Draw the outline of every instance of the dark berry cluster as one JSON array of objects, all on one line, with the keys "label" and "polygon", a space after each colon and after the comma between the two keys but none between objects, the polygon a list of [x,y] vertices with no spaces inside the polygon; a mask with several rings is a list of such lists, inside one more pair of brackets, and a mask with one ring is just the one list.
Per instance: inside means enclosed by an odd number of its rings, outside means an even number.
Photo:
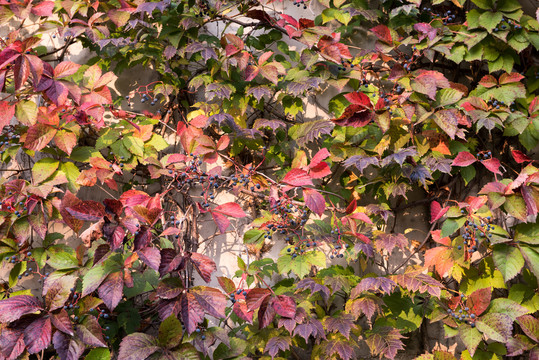
[{"label": "dark berry cluster", "polygon": [[247,296],[247,291],[244,289],[239,289],[236,291],[234,291],[229,294],[229,298],[232,303],[232,304],[236,303],[236,297],[238,296],[243,297]]},{"label": "dark berry cluster", "polygon": [[5,126],[0,137],[0,155],[2,155],[7,149],[13,145],[18,145],[18,142],[20,138],[19,134],[15,133],[15,129],[13,126],[9,125],[10,126]]},{"label": "dark berry cluster", "polygon": [[476,316],[474,313],[470,313],[470,309],[463,303],[467,300],[464,294],[456,294],[460,299],[457,305],[454,310],[450,309],[451,308],[447,309],[447,313],[453,318],[457,321],[460,321],[471,326],[471,327],[475,327]]},{"label": "dark berry cluster", "polygon": [[338,67],[338,70],[341,71],[345,71],[348,65],[352,70],[355,66],[355,65],[352,60],[349,60],[341,59],[341,66]]},{"label": "dark berry cluster", "polygon": [[[482,241],[490,242],[490,238],[492,237],[491,231],[494,227],[490,225],[491,220],[491,216],[487,216],[486,218],[480,220],[479,225],[467,220],[465,223],[465,228],[464,233],[462,236],[464,240],[463,244],[467,249],[470,254],[477,251]],[[458,248],[460,251],[462,247],[459,244]],[[464,210],[461,210],[461,213],[464,213]]]},{"label": "dark berry cluster", "polygon": [[216,14],[216,11],[213,9],[211,9],[208,3],[204,1],[205,2],[201,2],[198,4],[199,8],[199,12],[194,16],[197,17],[212,16]]},{"label": "dark berry cluster", "polygon": [[333,247],[331,251],[330,259],[338,258],[342,258],[344,257],[344,253],[340,252],[349,247],[349,244],[344,242],[342,236],[342,232],[340,228],[336,228],[336,229],[330,231],[331,240],[331,244]]},{"label": "dark berry cluster", "polygon": [[198,326],[195,330],[195,331],[197,334],[201,334],[201,337],[200,335],[201,340],[205,340],[206,339],[206,335],[203,334],[204,329],[202,329],[199,327]]},{"label": "dark berry cluster", "polygon": [[17,216],[19,218],[27,213],[28,209],[28,203],[30,199],[29,195],[18,194],[14,194],[12,191],[8,191],[5,198],[0,202],[0,210],[10,212]]},{"label": "dark berry cluster", "polygon": [[492,30],[495,32],[507,30],[517,30],[522,29],[522,26],[520,25],[515,21],[507,19],[503,16],[502,21]]},{"label": "dark berry cluster", "polygon": [[286,252],[293,257],[291,258],[296,258],[297,256],[302,254],[306,251],[310,249],[315,249],[317,245],[318,245],[316,241],[308,239],[303,239],[305,240],[299,240],[294,248],[289,247]]},{"label": "dark berry cluster", "polygon": [[297,6],[298,8],[302,6],[303,6],[304,9],[307,9],[307,5],[305,1],[306,0],[294,0],[293,5]]}]

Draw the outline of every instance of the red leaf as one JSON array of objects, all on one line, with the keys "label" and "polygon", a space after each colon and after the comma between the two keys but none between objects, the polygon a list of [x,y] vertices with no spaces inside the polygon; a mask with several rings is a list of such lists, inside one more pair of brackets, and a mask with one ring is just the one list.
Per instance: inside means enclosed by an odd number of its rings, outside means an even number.
[{"label": "red leaf", "polygon": [[119,199],[122,203],[124,206],[128,206],[131,207],[137,205],[145,204],[150,198],[150,196],[144,192],[143,191],[135,190],[128,190],[121,195]]},{"label": "red leaf", "polygon": [[498,85],[498,83],[494,76],[490,75],[486,75],[480,80],[479,84],[487,88],[490,88]]},{"label": "red leaf", "polygon": [[247,215],[243,210],[238,204],[233,202],[229,202],[218,206],[218,207],[214,208],[213,211],[217,211],[228,216],[235,217],[235,218],[246,217]]},{"label": "red leaf", "polygon": [[450,247],[451,245],[451,241],[449,237],[447,237],[441,238],[441,230],[433,230],[431,233],[432,239],[436,242],[443,245]]},{"label": "red leaf", "polygon": [[534,161],[527,156],[527,155],[520,151],[516,150],[512,150],[512,155],[516,162],[520,164],[521,163],[528,161]]},{"label": "red leaf", "polygon": [[61,78],[70,76],[74,74],[79,70],[80,66],[80,65],[77,64],[70,61],[63,61],[56,66],[54,70],[54,77],[57,78]]},{"label": "red leaf", "polygon": [[284,14],[280,14],[280,15],[287,23],[292,25],[293,26],[297,28],[299,28],[299,24],[297,20],[294,18],[288,15]]},{"label": "red leaf", "polygon": [[226,318],[225,310],[227,306],[228,297],[219,290],[211,287],[204,286],[200,286],[195,288],[191,289],[191,292],[195,297],[197,301],[207,314],[208,314],[219,319]]},{"label": "red leaf", "polygon": [[393,42],[390,30],[387,26],[381,24],[377,26],[370,29],[379,39],[389,44]]},{"label": "red leaf", "polygon": [[350,103],[354,105],[358,105],[362,106],[366,108],[372,109],[372,104],[370,99],[367,95],[362,92],[352,92],[350,93],[344,95],[344,96]]},{"label": "red leaf", "polygon": [[265,328],[266,327],[271,323],[275,316],[275,311],[273,307],[272,308],[271,303],[273,299],[268,297],[262,303],[259,309],[258,313],[259,329]]},{"label": "red leaf", "polygon": [[230,279],[226,277],[222,276],[217,278],[220,285],[223,290],[228,294],[229,294],[235,291],[236,289],[236,287],[233,281]]},{"label": "red leaf", "polygon": [[317,191],[313,189],[307,188],[303,188],[303,193],[306,204],[308,208],[319,216],[323,215],[325,208],[325,200],[323,196]]},{"label": "red leaf", "polygon": [[102,204],[92,200],[86,200],[88,201],[83,201],[65,209],[74,217],[81,220],[88,221],[98,221],[106,215],[105,208]]},{"label": "red leaf", "polygon": [[[133,333],[123,338],[120,347],[118,356],[118,360],[132,360],[145,359],[150,358],[150,356],[160,349],[159,345],[156,338],[150,335],[143,333]],[[182,356],[178,356],[178,358],[185,358]]]},{"label": "red leaf", "polygon": [[51,127],[39,123],[29,127],[24,144],[25,148],[36,151],[40,151],[47,146],[54,137],[57,131],[57,130]]},{"label": "red leaf", "polygon": [[83,222],[77,219],[70,215],[70,213],[65,209],[81,202],[83,202],[79,199],[68,190],[62,199],[60,206],[60,213],[64,222],[74,231],[78,233],[82,226]]},{"label": "red leaf", "polygon": [[9,124],[15,113],[15,105],[10,105],[9,102],[5,101],[0,101],[0,132],[5,126],[9,125]]},{"label": "red leaf", "polygon": [[74,147],[76,146],[77,142],[77,136],[73,133],[69,131],[61,130],[57,132],[54,138],[55,143],[57,147],[69,155],[70,155]]},{"label": "red leaf", "polygon": [[139,250],[137,253],[140,259],[147,265],[151,268],[157,271],[159,271],[159,267],[161,262],[161,255],[160,251],[156,248],[152,247],[146,247],[146,248]]},{"label": "red leaf", "polygon": [[36,4],[32,6],[31,11],[34,15],[46,17],[50,17],[53,15],[54,3],[53,1],[43,1],[43,2]]},{"label": "red leaf", "polygon": [[4,300],[0,300],[0,322],[4,323],[8,323],[17,320],[22,316],[28,314],[34,313],[38,311],[43,309],[41,304],[38,299],[32,296],[28,295],[18,295]]},{"label": "red leaf", "polygon": [[204,255],[197,253],[192,253],[190,258],[191,262],[195,265],[195,268],[201,277],[208,283],[210,282],[211,278],[211,274],[217,270],[215,261],[208,257]]},{"label": "red leaf", "polygon": [[487,169],[495,174],[501,174],[501,172],[499,169],[500,165],[500,161],[496,158],[492,158],[490,159],[482,160],[480,161]]},{"label": "red leaf", "polygon": [[468,152],[464,151],[461,152],[460,151],[454,160],[453,159],[452,166],[459,166],[463,167],[468,166],[472,164],[477,161],[477,160],[474,155]]},{"label": "red leaf", "polygon": [[196,300],[195,296],[190,293],[184,293],[181,298],[181,313],[182,321],[186,329],[189,334],[193,333],[196,329],[199,323],[201,323],[204,319],[204,311],[200,305]]},{"label": "red leaf", "polygon": [[233,310],[236,315],[241,319],[246,321],[250,323],[252,323],[254,313],[253,311],[249,311],[245,302],[241,300],[234,302]]},{"label": "red leaf", "polygon": [[313,185],[311,177],[308,174],[305,170],[294,168],[296,169],[291,169],[285,176],[282,181],[283,182],[290,185],[299,187],[300,186],[304,186]]},{"label": "red leaf", "polygon": [[273,299],[272,305],[274,309],[277,314],[283,317],[292,318],[296,315],[296,303],[291,297],[283,295],[279,295]]},{"label": "red leaf", "polygon": [[272,291],[266,288],[254,288],[256,289],[252,289],[248,290],[246,297],[247,310],[252,311],[258,309],[262,303],[267,297],[271,295]]},{"label": "red leaf", "polygon": [[499,80],[499,84],[501,85],[506,84],[519,82],[526,77],[524,77],[524,76],[519,73],[514,72],[509,74],[504,72],[500,77]]},{"label": "red leaf", "polygon": [[87,315],[81,324],[76,326],[76,334],[79,339],[84,343],[93,347],[107,347],[107,346],[103,338],[102,329],[100,325],[95,317],[91,315]]},{"label": "red leaf", "polygon": [[222,214],[221,213],[212,211],[211,214],[214,221],[218,227],[220,232],[223,234],[225,233],[230,224],[230,222],[227,217]]},{"label": "red leaf", "polygon": [[446,207],[442,208],[440,204],[436,201],[432,201],[430,206],[431,218],[430,223],[432,224],[433,223],[442,217],[449,209],[449,207]]},{"label": "red leaf", "polygon": [[489,288],[484,288],[473,292],[468,298],[466,304],[469,309],[469,313],[478,316],[482,314],[488,307],[491,300],[492,290],[489,286]]},{"label": "red leaf", "polygon": [[119,272],[114,272],[108,275],[104,282],[103,282],[98,289],[99,296],[103,301],[108,308],[112,311],[118,304],[122,300],[124,282],[123,281],[123,276],[122,272],[118,271]]},{"label": "red leaf", "polygon": [[57,329],[67,334],[72,336],[73,334],[73,329],[71,320],[66,310],[62,309],[59,313],[53,314],[51,314],[51,318],[52,324]]},{"label": "red leaf", "polygon": [[360,212],[355,212],[347,216],[350,218],[360,220],[364,222],[369,224],[373,224],[372,220],[364,213]]},{"label": "red leaf", "polygon": [[353,213],[357,207],[357,200],[354,198],[347,207],[346,209],[346,213],[349,214]]},{"label": "red leaf", "polygon": [[28,352],[32,354],[39,352],[47,348],[51,342],[52,336],[52,329],[51,322],[50,318],[46,318],[40,317],[32,322],[24,331],[24,339]]}]

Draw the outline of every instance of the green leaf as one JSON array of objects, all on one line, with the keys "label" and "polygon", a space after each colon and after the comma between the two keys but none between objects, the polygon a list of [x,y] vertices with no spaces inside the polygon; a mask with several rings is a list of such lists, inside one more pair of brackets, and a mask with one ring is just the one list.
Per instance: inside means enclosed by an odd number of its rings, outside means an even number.
[{"label": "green leaf", "polygon": [[72,193],[77,193],[78,189],[79,191],[80,186],[76,181],[80,174],[80,172],[78,168],[74,163],[70,162],[60,163],[60,171],[61,171],[65,174],[68,181],[67,185],[69,189]]},{"label": "green leaf", "polygon": [[518,195],[514,194],[512,195],[506,196],[506,200],[503,206],[506,212],[510,215],[524,222],[526,222],[527,217],[527,213],[526,206],[524,199]]},{"label": "green leaf", "polygon": [[489,33],[501,22],[503,18],[503,14],[499,12],[494,12],[487,11],[480,15],[479,20],[478,18],[479,24],[480,26],[486,29]]},{"label": "green leaf", "polygon": [[459,217],[461,218],[453,219],[447,219],[445,220],[443,225],[442,226],[441,235],[439,235],[443,238],[451,235],[454,233],[463,226],[466,221],[466,217]]},{"label": "green leaf", "polygon": [[85,360],[110,360],[111,358],[110,350],[107,348],[94,348],[96,349],[92,349],[84,359]]},{"label": "green leaf", "polygon": [[475,177],[476,173],[475,167],[473,165],[470,165],[461,169],[460,172],[461,175],[466,185]]},{"label": "green leaf", "polygon": [[494,4],[492,0],[472,0],[472,1],[475,5],[481,9],[487,10],[491,10],[494,8]]},{"label": "green leaf", "polygon": [[434,105],[434,106],[438,107],[442,107],[453,104],[457,102],[463,97],[463,93],[455,89],[447,88],[446,89],[442,89],[437,92],[436,95],[436,101]]},{"label": "green leaf", "polygon": [[283,249],[277,262],[278,270],[280,274],[286,274],[291,271],[300,278],[302,278],[309,274],[312,266],[325,267],[326,265],[326,258],[324,253],[320,251],[310,251],[300,254],[295,257],[292,256],[292,252],[287,251],[288,248],[294,249],[294,246],[288,246]]},{"label": "green leaf", "polygon": [[32,169],[32,173],[33,179],[35,183],[40,183],[48,178],[58,169],[59,165],[59,161],[51,158],[43,158],[35,163]]},{"label": "green leaf", "polygon": [[72,248],[65,245],[54,245],[47,249],[47,254],[49,257],[47,264],[57,270],[71,269],[79,267],[78,261]]},{"label": "green leaf", "polygon": [[124,144],[123,140],[118,140],[111,145],[111,148],[114,154],[118,157],[122,157],[122,156],[127,159],[131,158],[131,154]]},{"label": "green leaf", "polygon": [[473,356],[478,346],[482,339],[481,333],[475,328],[473,328],[468,325],[464,325],[459,326],[458,330],[459,332],[459,336],[469,352]]},{"label": "green leaf", "polygon": [[181,324],[175,315],[173,314],[163,321],[159,327],[159,331],[158,338],[160,345],[167,348],[172,348],[176,346],[180,343],[182,335]]},{"label": "green leaf", "polygon": [[505,281],[507,282],[517,276],[524,265],[524,259],[519,249],[515,247],[504,244],[498,244],[494,245],[493,252],[493,259],[494,263],[501,273]]},{"label": "green leaf", "polygon": [[507,298],[497,298],[492,301],[490,305],[489,313],[499,313],[507,315],[514,321],[519,317],[526,314],[531,311],[522,306],[517,302]]},{"label": "green leaf", "polygon": [[261,230],[256,229],[252,229],[244,233],[244,237],[243,238],[245,244],[249,244],[258,243],[264,241],[264,238],[265,232]]},{"label": "green leaf", "polygon": [[83,276],[82,281],[82,295],[83,297],[91,293],[96,290],[106,277],[110,273],[114,270],[116,264],[109,261],[106,261],[92,268]]},{"label": "green leaf", "polygon": [[102,154],[96,149],[92,147],[88,147],[84,146],[82,147],[78,147],[74,148],[69,158],[74,161],[83,162],[88,162],[90,158],[95,157],[103,158]]},{"label": "green leaf", "polygon": [[164,139],[161,135],[157,134],[154,133],[151,138],[151,139],[145,144],[150,145],[158,151],[161,151],[167,148],[169,145]]},{"label": "green leaf", "polygon": [[16,105],[15,110],[15,117],[22,123],[28,126],[29,125],[35,124],[38,112],[37,106],[34,101],[26,100],[19,100]]},{"label": "green leaf", "polygon": [[520,248],[522,254],[528,266],[535,276],[539,279],[539,252],[538,254],[537,249],[538,248],[521,245]]},{"label": "green leaf", "polygon": [[125,136],[122,141],[125,148],[131,153],[136,156],[138,156],[142,157],[144,153],[144,143],[142,139],[132,136]]},{"label": "green leaf", "polygon": [[504,314],[498,313],[490,313],[481,317],[476,322],[476,328],[489,338],[495,341],[505,342],[512,336],[513,321],[510,316]]},{"label": "green leaf", "polygon": [[514,240],[518,242],[522,242],[533,245],[539,245],[539,223],[529,223],[525,224],[518,224],[515,228],[515,235]]},{"label": "green leaf", "polygon": [[468,25],[468,29],[474,29],[479,27],[479,17],[483,14],[476,9],[471,9],[466,15],[466,17]]},{"label": "green leaf", "polygon": [[95,149],[100,150],[106,147],[110,146],[116,141],[117,141],[121,133],[118,129],[108,127],[103,129],[102,130],[99,136],[96,141]]},{"label": "green leaf", "polygon": [[26,261],[22,261],[15,264],[11,270],[9,274],[9,278],[8,283],[10,288],[14,287],[17,284],[18,280],[18,276],[23,274],[26,270],[27,266],[27,262]]}]

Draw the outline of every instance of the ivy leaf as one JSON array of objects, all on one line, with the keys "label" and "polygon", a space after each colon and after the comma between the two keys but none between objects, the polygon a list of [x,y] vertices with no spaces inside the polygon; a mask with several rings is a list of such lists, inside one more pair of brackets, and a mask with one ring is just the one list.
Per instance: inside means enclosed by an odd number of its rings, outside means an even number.
[{"label": "ivy leaf", "polygon": [[173,348],[177,346],[181,341],[182,333],[181,328],[181,324],[175,315],[171,315],[160,324],[159,329],[159,333],[158,337],[159,343],[162,347]]},{"label": "ivy leaf", "polygon": [[208,283],[210,282],[211,278],[211,274],[217,270],[215,261],[208,257],[204,255],[197,253],[192,253],[190,257],[191,262],[194,264],[195,268],[201,277]]},{"label": "ivy leaf", "polygon": [[385,25],[381,24],[370,29],[378,38],[388,44],[392,44],[393,40],[392,39],[391,32],[389,28]]},{"label": "ivy leaf", "polygon": [[501,273],[506,283],[507,282],[512,279],[519,274],[525,262],[523,257],[519,249],[515,247],[504,244],[496,244],[493,249],[493,253],[492,255],[494,263]]},{"label": "ivy leaf", "polygon": [[521,252],[525,259],[528,266],[533,273],[536,277],[539,277],[539,252],[536,251],[534,247],[525,246],[521,245],[520,248]]},{"label": "ivy leaf", "polygon": [[539,319],[538,319],[532,315],[524,315],[517,318],[517,321],[524,333],[535,342],[539,342]]},{"label": "ivy leaf", "polygon": [[48,290],[45,296],[45,303],[49,311],[53,311],[63,306],[69,297],[71,293],[70,289],[74,286],[77,277],[71,276],[63,276],[54,282],[54,283]]},{"label": "ivy leaf", "polygon": [[512,333],[513,325],[512,327],[513,321],[510,316],[504,314],[496,313],[489,313],[479,319],[475,322],[477,329],[489,338],[495,341],[505,342],[511,337]]},{"label": "ivy leaf", "polygon": [[360,293],[370,291],[379,291],[388,294],[392,293],[397,284],[392,280],[388,278],[382,277],[369,277],[361,280],[359,284],[353,289],[351,293],[351,297],[358,297]]},{"label": "ivy leaf", "polygon": [[527,222],[527,211],[526,204],[524,200],[521,196],[515,194],[513,195],[506,196],[503,206],[506,212],[510,215],[524,222]]},{"label": "ivy leaf", "polygon": [[477,161],[477,160],[474,155],[470,153],[465,151],[460,151],[457,155],[453,161],[452,166],[456,166],[465,167],[470,165]]},{"label": "ivy leaf", "polygon": [[446,109],[435,112],[434,117],[435,122],[450,138],[454,140],[456,134],[458,129],[458,111],[455,109]]},{"label": "ivy leaf", "polygon": [[272,305],[273,299],[275,298],[268,297],[264,299],[264,300],[260,306],[258,313],[259,329],[262,329],[267,327],[273,320],[275,316],[275,310]]},{"label": "ivy leaf", "polygon": [[375,243],[378,251],[387,250],[390,255],[395,247],[395,246],[399,247],[402,251],[408,244],[408,240],[403,234],[397,233],[381,233],[377,235]]},{"label": "ivy leaf", "polygon": [[480,162],[490,171],[495,174],[501,174],[501,172],[499,169],[500,165],[500,161],[496,158],[490,158],[492,159],[481,160]]},{"label": "ivy leaf", "polygon": [[436,87],[443,88],[450,88],[449,82],[445,76],[441,73],[436,71],[421,71],[420,75],[417,76],[411,84],[412,89],[420,93],[428,95],[432,100],[435,100],[436,92]]},{"label": "ivy leaf", "polygon": [[401,335],[397,329],[387,327],[381,329],[377,332],[370,335],[366,340],[369,347],[374,355],[382,355],[390,359],[394,359],[399,349],[400,350],[404,350],[403,342],[400,340],[405,337]]},{"label": "ivy leaf", "polygon": [[[85,349],[85,346],[80,340],[70,337],[59,331],[56,331],[53,336],[52,340],[54,347],[58,354],[61,359],[79,359],[82,355]],[[102,358],[96,359],[90,356],[91,352],[84,358],[90,360],[103,360]]]},{"label": "ivy leaf", "polygon": [[119,271],[109,274],[107,277],[99,287],[98,292],[99,296],[110,310],[113,311],[121,300],[123,295],[123,289],[124,283],[123,276],[123,272]]},{"label": "ivy leaf", "polygon": [[473,356],[478,346],[482,339],[481,333],[476,329],[478,328],[473,328],[468,325],[464,325],[459,326],[458,331],[459,336],[462,341],[466,347],[471,356]]},{"label": "ivy leaf", "polygon": [[84,343],[90,346],[95,347],[108,347],[104,341],[101,327],[97,320],[94,316],[88,315],[83,321],[82,323],[76,326],[76,334],[79,339]]},{"label": "ivy leaf", "polygon": [[289,349],[291,343],[291,339],[288,335],[287,337],[283,336],[277,336],[275,337],[271,337],[268,341],[267,343],[264,351],[268,353],[272,358],[273,359],[279,352],[280,351],[285,351]]},{"label": "ivy leaf", "polygon": [[324,212],[326,206],[324,197],[317,191],[313,189],[309,188],[303,188],[303,193],[306,204],[308,208],[319,216],[322,216]]},{"label": "ivy leaf", "polygon": [[356,329],[356,325],[354,323],[354,319],[352,315],[348,314],[340,314],[335,317],[326,317],[324,323],[327,330],[336,333],[338,333],[349,339],[351,329]]},{"label": "ivy leaf", "polygon": [[234,312],[239,318],[252,324],[254,312],[252,311],[248,311],[245,301],[241,301],[237,300],[234,304],[233,309]]},{"label": "ivy leaf", "polygon": [[73,336],[74,333],[71,320],[66,310],[62,309],[60,312],[51,314],[51,321],[53,326],[57,329],[68,335]]},{"label": "ivy leaf", "polygon": [[231,202],[220,205],[213,209],[213,211],[217,211],[224,214],[225,215],[237,218],[246,217],[247,215],[243,210],[238,204],[233,202]]},{"label": "ivy leaf", "polygon": [[313,279],[309,278],[305,278],[297,283],[296,286],[297,289],[308,289],[312,292],[310,293],[313,294],[319,292],[322,297],[326,302],[328,300],[330,295],[330,291],[328,287],[324,285],[320,284]]},{"label": "ivy leaf", "polygon": [[143,262],[148,266],[156,271],[159,271],[159,267],[161,262],[161,255],[160,250],[154,247],[147,247],[137,251],[137,253],[140,259]]},{"label": "ivy leaf", "polygon": [[401,286],[406,289],[414,292],[418,291],[422,293],[426,292],[432,296],[440,298],[443,285],[439,282],[430,276],[423,273],[421,268],[416,270],[409,268],[402,274],[392,276],[391,279]]},{"label": "ivy leaf", "polygon": [[430,205],[431,218],[430,222],[431,224],[433,223],[445,215],[445,214],[449,209],[449,207],[446,207],[442,208],[440,204],[436,201],[432,201]]},{"label": "ivy leaf", "polygon": [[284,295],[279,295],[273,299],[272,304],[274,309],[277,314],[283,317],[292,318],[296,315],[296,302],[291,297]]},{"label": "ivy leaf", "polygon": [[141,333],[134,333],[126,336],[121,342],[119,351],[118,360],[136,360],[145,359],[160,349],[157,340],[152,336],[147,334]]},{"label": "ivy leaf", "polygon": [[469,312],[474,314],[477,316],[481,315],[488,307],[490,303],[492,293],[492,289],[489,287],[474,291],[468,298],[466,303],[467,307],[471,310]]},{"label": "ivy leaf", "polygon": [[311,318],[296,326],[293,332],[293,336],[299,335],[306,340],[304,341],[309,341],[309,337],[312,335],[315,339],[326,338],[325,331],[321,322],[316,319]]},{"label": "ivy leaf", "polygon": [[259,308],[264,300],[269,296],[272,294],[271,290],[266,288],[256,288],[247,291],[246,302],[248,312],[249,311],[255,310]]},{"label": "ivy leaf", "polygon": [[201,323],[204,319],[204,310],[196,300],[195,296],[190,293],[183,293],[180,300],[181,307],[180,311],[181,313],[182,321],[188,333],[188,334],[192,334],[196,329],[199,323]]},{"label": "ivy leaf", "polygon": [[515,161],[520,164],[525,162],[532,161],[534,161],[527,156],[527,155],[522,152],[518,150],[512,150],[511,153]]},{"label": "ivy leaf", "polygon": [[29,150],[40,151],[44,149],[52,140],[56,134],[57,130],[49,126],[39,123],[32,126],[28,129],[24,143],[24,147]]},{"label": "ivy leaf", "polygon": [[24,331],[24,341],[26,345],[27,351],[31,354],[40,352],[48,347],[51,341],[52,337],[52,332],[51,319],[49,318],[40,317],[35,320],[29,325],[28,325]]},{"label": "ivy leaf", "polygon": [[303,186],[311,186],[313,185],[312,180],[308,173],[304,170],[296,168],[294,168],[289,171],[285,176],[282,181],[284,183],[294,186],[298,187]]},{"label": "ivy leaf", "polygon": [[209,287],[203,286],[197,286],[199,287],[191,288],[191,292],[195,297],[197,301],[206,313],[219,319],[226,317],[225,312],[226,307],[227,303],[227,298],[222,292],[217,289]]},{"label": "ivy leaf", "polygon": [[19,319],[23,315],[35,313],[43,309],[42,305],[35,296],[25,295],[20,295],[16,296],[13,296],[7,299],[0,300],[0,322],[5,323],[12,322]]},{"label": "ivy leaf", "polygon": [[10,105],[9,102],[5,101],[0,101],[0,131],[2,131],[4,127],[8,125],[15,114],[15,105]]},{"label": "ivy leaf", "polygon": [[66,208],[67,212],[77,219],[87,221],[97,221],[104,217],[106,214],[104,206],[102,204],[92,200],[88,200],[86,201],[82,201],[75,204]]}]

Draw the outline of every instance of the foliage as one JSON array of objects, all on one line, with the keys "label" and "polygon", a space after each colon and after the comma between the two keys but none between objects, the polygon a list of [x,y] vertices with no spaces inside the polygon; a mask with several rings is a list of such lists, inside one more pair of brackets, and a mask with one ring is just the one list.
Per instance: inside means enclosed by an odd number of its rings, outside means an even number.
[{"label": "foliage", "polygon": [[[318,11],[314,20],[277,11],[283,3],[180,1],[1,0],[0,21],[10,34],[0,40],[0,114],[2,177],[0,181],[0,259],[8,274],[0,294],[0,359],[39,358],[80,359],[197,359],[274,358],[356,359],[367,349],[372,355],[394,359],[427,324],[442,322],[446,337],[456,337],[466,348],[460,358],[476,359],[539,354],[537,278],[539,274],[539,169],[533,155],[539,143],[539,66],[539,23],[514,0],[386,1],[349,0],[295,0],[293,5]],[[202,243],[232,230],[242,235],[252,261],[239,257],[235,278],[215,277],[217,262],[203,253]],[[430,229],[423,240],[394,231],[398,216],[406,207],[428,205]],[[138,66],[152,68],[159,76],[157,81],[136,86],[127,95],[110,92],[119,73]],[[82,65],[65,59],[74,43],[92,51],[93,57]],[[203,221],[214,221],[217,234],[204,240],[198,235]],[[420,355],[419,359],[453,359],[455,354],[438,351]],[[69,227],[80,241],[74,249],[57,225]],[[373,46],[357,47],[362,29],[370,29]],[[276,261],[265,255],[269,245],[281,249]],[[311,118],[309,103],[329,113]],[[328,89],[336,95],[326,104],[318,103]],[[82,194],[108,193],[103,202]],[[226,193],[235,201],[216,201]],[[410,261],[419,252],[420,264]]]}]

